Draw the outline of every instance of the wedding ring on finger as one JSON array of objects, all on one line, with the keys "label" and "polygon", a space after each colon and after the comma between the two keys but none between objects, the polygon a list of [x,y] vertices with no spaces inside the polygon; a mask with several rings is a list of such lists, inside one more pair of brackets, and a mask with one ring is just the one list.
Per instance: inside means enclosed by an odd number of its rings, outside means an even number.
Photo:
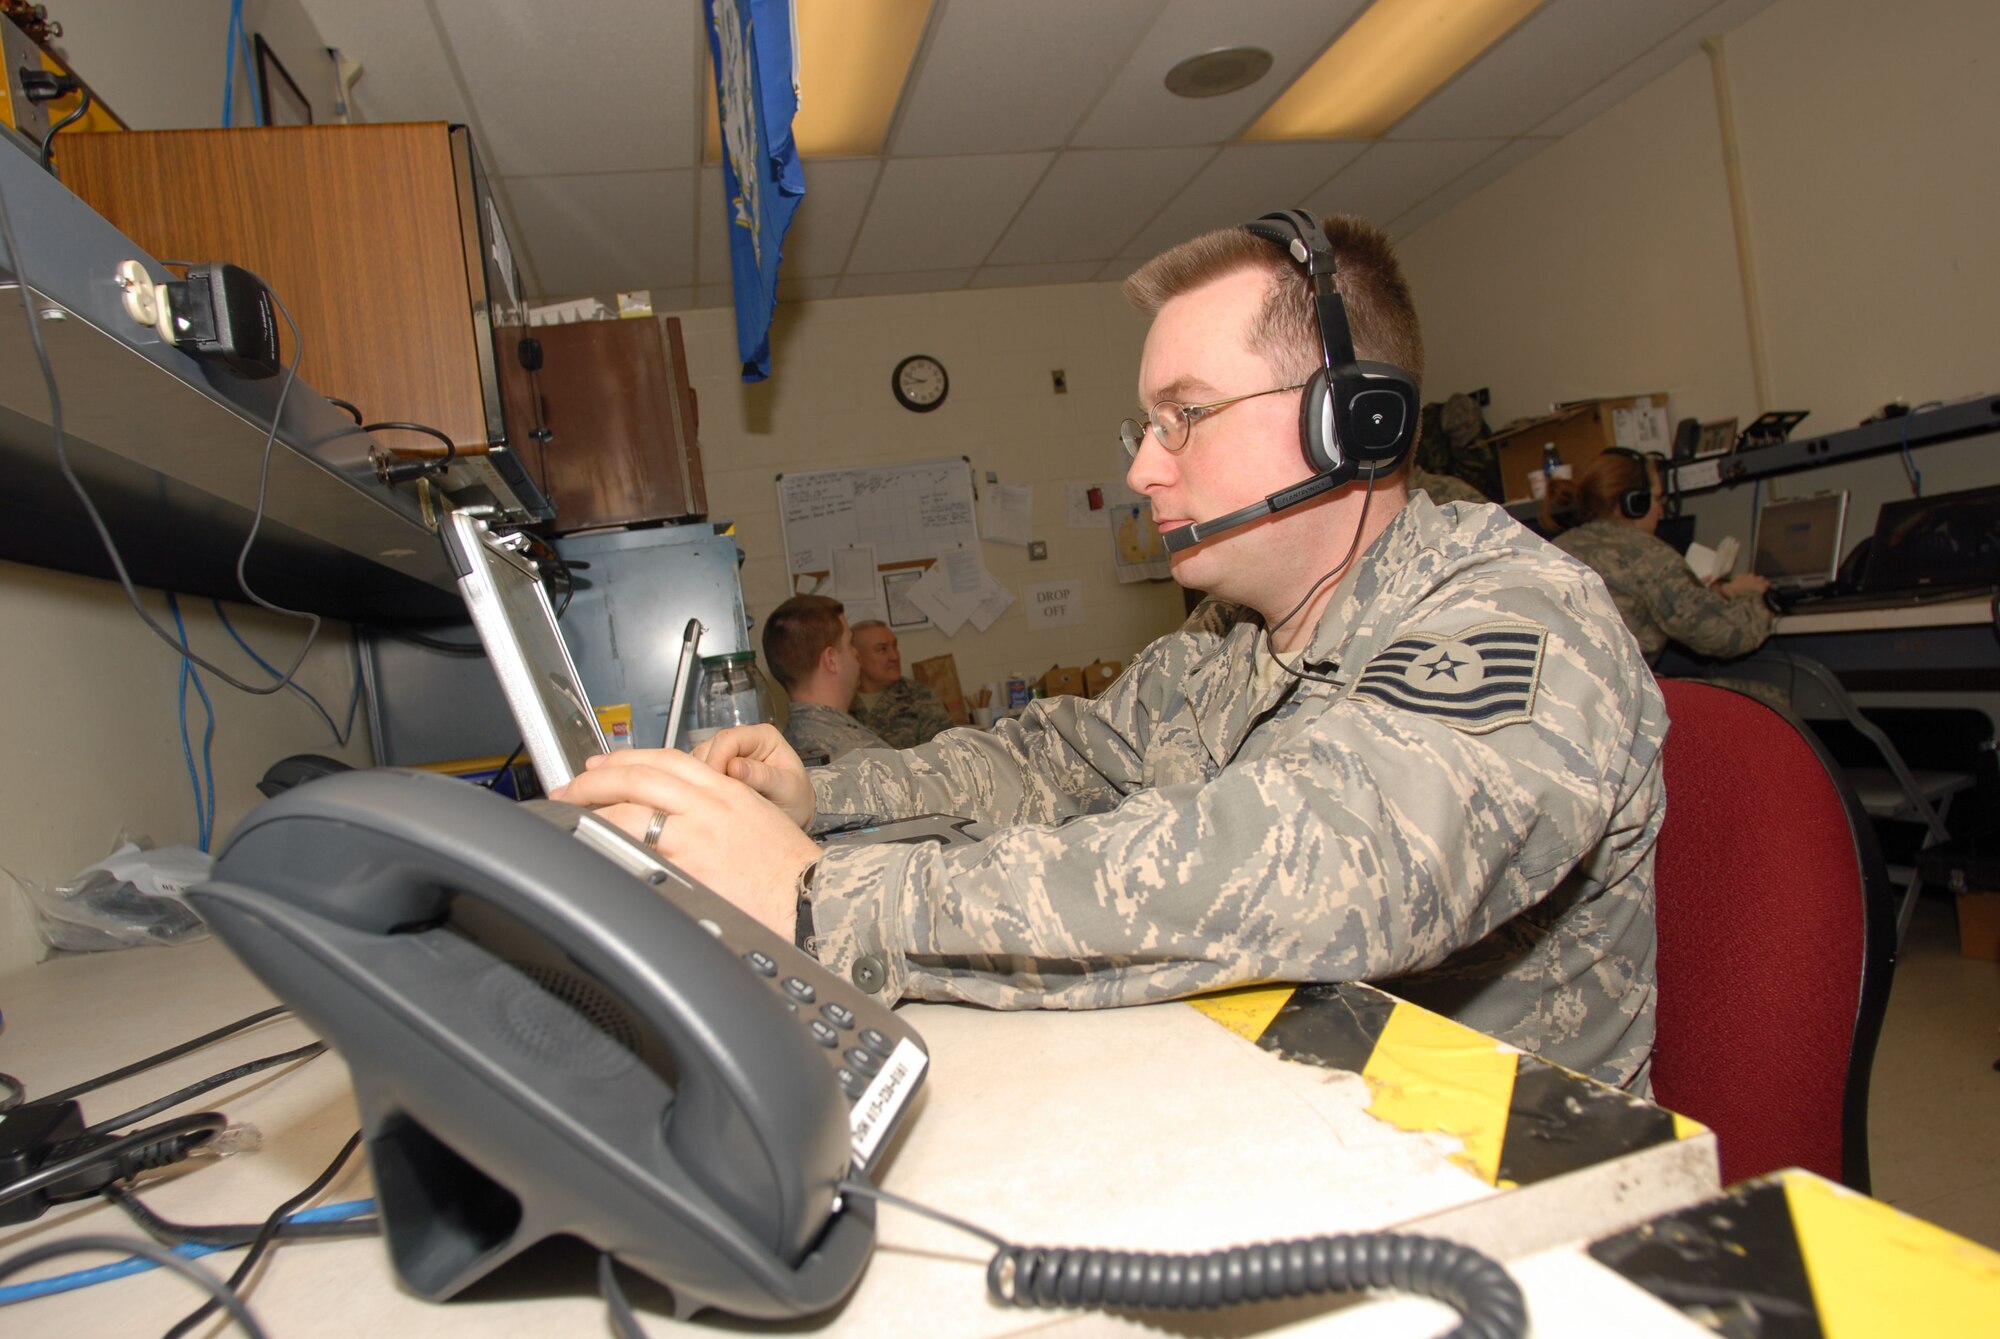
[{"label": "wedding ring on finger", "polygon": [[665,811],[654,809],[644,835],[643,844],[649,847],[655,846],[663,831],[669,816]]}]

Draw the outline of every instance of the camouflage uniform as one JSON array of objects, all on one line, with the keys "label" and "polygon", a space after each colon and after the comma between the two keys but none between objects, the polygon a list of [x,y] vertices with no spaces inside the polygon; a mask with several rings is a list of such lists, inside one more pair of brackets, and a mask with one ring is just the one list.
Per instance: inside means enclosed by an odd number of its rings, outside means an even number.
[{"label": "camouflage uniform", "polygon": [[877,693],[856,695],[850,714],[894,748],[907,748],[926,742],[954,724],[941,699],[927,686],[903,677]]},{"label": "camouflage uniform", "polygon": [[1770,636],[1774,617],[1758,596],[1730,597],[1703,585],[1672,546],[1632,526],[1607,519],[1587,523],[1561,534],[1554,543],[1599,573],[1626,623],[1640,643],[1649,664],[1657,662],[1669,638],[1702,655],[1727,658],[1749,654]]},{"label": "camouflage uniform", "polygon": [[821,828],[943,810],[1010,827],[976,846],[890,845],[828,852],[813,873],[814,951],[835,970],[883,982],[889,996],[968,1000],[995,1007],[1096,1007],[1143,1003],[1256,981],[1368,980],[1553,1061],[1644,1091],[1654,1026],[1653,846],[1663,814],[1659,752],[1667,721],[1657,687],[1597,581],[1496,508],[1444,508],[1415,496],[1337,589],[1298,668],[1336,682],[1298,681],[1275,665],[1257,616],[1240,607],[1206,601],[1179,631],[1155,641],[1099,699],[1047,698],[989,733],[955,731],[914,750],[861,756],[812,774]]},{"label": "camouflage uniform", "polygon": [[1412,464],[1406,481],[1408,489],[1413,492],[1420,490],[1426,492],[1434,503],[1441,504],[1454,502],[1487,503],[1488,499],[1473,485],[1453,475],[1432,473]]},{"label": "camouflage uniform", "polygon": [[889,745],[848,714],[824,705],[793,700],[783,734],[803,759],[819,755],[831,760],[857,749],[888,749]]}]

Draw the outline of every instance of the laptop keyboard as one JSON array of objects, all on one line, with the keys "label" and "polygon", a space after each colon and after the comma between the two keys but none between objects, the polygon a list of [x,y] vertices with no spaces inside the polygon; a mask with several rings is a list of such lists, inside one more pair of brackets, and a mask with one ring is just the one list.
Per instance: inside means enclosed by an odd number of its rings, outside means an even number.
[{"label": "laptop keyboard", "polygon": [[1995,594],[1997,589],[1992,583],[1919,588],[1892,592],[1838,593],[1830,589],[1788,592],[1771,591],[1768,599],[1781,614],[1795,614],[1875,609],[1890,609],[1921,606]]}]

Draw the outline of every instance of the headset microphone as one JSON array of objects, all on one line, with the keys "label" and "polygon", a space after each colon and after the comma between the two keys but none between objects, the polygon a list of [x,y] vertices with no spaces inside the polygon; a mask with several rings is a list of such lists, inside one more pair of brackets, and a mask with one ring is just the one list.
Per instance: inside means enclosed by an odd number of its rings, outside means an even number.
[{"label": "headset microphone", "polygon": [[1169,553],[1181,552],[1205,540],[1300,504],[1337,486],[1342,481],[1331,474],[1317,474],[1300,483],[1273,493],[1253,504],[1208,521],[1186,524],[1161,533],[1161,538]]}]

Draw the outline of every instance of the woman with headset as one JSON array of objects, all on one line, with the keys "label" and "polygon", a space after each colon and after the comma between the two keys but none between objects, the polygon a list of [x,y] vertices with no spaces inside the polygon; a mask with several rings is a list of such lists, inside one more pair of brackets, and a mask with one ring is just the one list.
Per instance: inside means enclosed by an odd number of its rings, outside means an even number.
[{"label": "woman with headset", "polygon": [[1554,478],[1542,506],[1543,527],[1553,530],[1557,517],[1575,526],[1556,536],[1555,544],[1599,573],[1650,665],[1656,662],[1670,639],[1701,655],[1729,658],[1754,652],[1772,633],[1773,616],[1761,598],[1770,585],[1766,577],[1745,573],[1713,587],[1701,583],[1678,552],[1655,535],[1663,510],[1657,462],[1626,448],[1608,448],[1574,481]]}]

